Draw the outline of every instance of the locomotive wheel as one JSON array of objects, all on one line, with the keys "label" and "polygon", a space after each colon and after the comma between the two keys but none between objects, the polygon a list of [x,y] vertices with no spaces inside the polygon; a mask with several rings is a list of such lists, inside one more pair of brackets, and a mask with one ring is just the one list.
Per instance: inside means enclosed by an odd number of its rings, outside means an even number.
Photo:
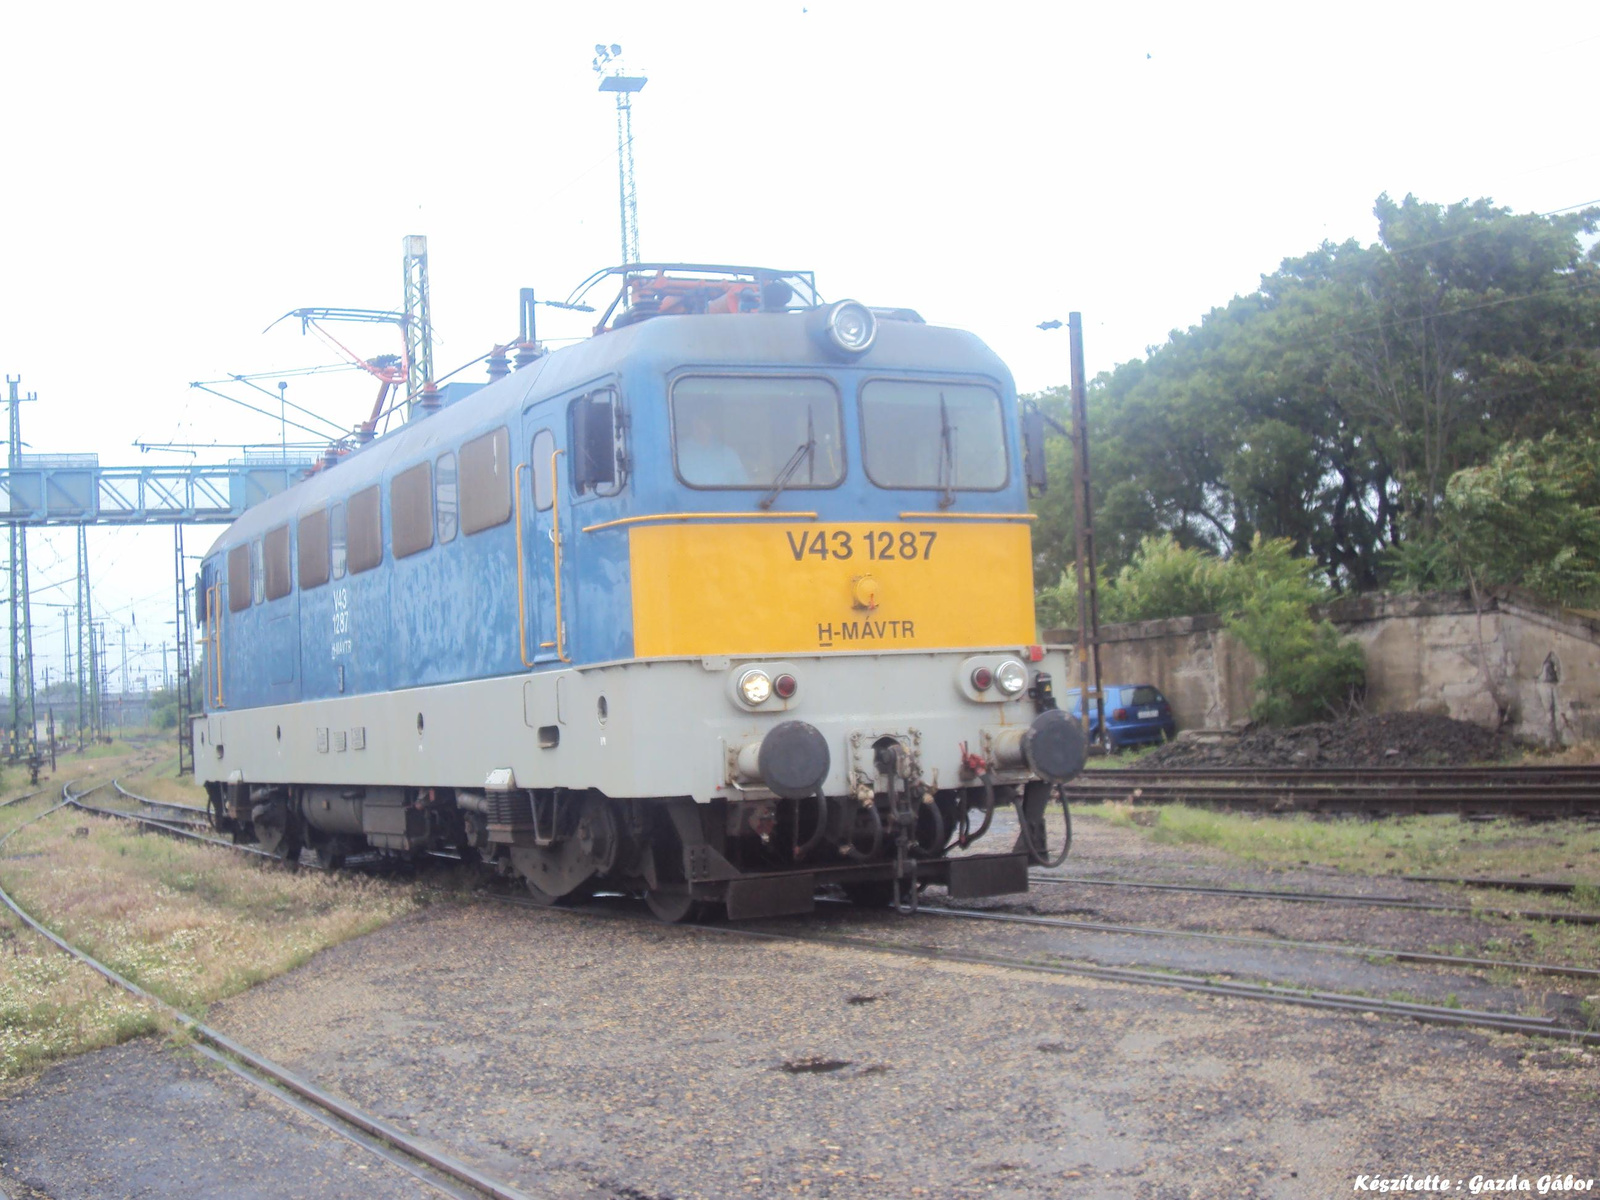
[{"label": "locomotive wheel", "polygon": [[593,897],[595,889],[594,880],[586,880],[571,892],[561,895],[556,895],[546,891],[531,879],[524,879],[532,902],[540,907],[564,907],[582,903]]},{"label": "locomotive wheel", "polygon": [[646,904],[657,919],[665,923],[683,923],[698,920],[704,913],[704,904],[690,896],[688,892],[652,888],[645,891],[644,897]]},{"label": "locomotive wheel", "polygon": [[298,821],[289,810],[285,800],[274,798],[255,805],[252,816],[257,841],[261,848],[276,857],[292,868],[298,867],[302,843]]}]

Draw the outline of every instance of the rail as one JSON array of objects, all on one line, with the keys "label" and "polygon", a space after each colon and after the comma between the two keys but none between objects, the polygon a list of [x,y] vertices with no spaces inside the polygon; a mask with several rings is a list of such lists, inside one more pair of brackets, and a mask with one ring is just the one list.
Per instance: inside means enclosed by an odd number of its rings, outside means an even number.
[{"label": "rail", "polygon": [[[339,1135],[386,1160],[443,1194],[461,1198],[463,1192],[445,1181],[452,1180],[497,1200],[530,1200],[526,1193],[483,1174],[457,1158],[418,1141],[401,1130],[343,1100],[164,1001],[44,926],[0,885],[0,900],[22,923],[56,947],[147,1004],[194,1037],[207,1055],[275,1097],[307,1112],[306,1106],[284,1096],[284,1090],[321,1112],[312,1114]],[[82,805],[83,798],[109,785],[103,784],[74,794],[71,781],[62,788],[62,802],[0,836],[0,847],[20,830],[68,805],[123,818],[134,815]],[[322,1118],[326,1113],[348,1129]]]}]

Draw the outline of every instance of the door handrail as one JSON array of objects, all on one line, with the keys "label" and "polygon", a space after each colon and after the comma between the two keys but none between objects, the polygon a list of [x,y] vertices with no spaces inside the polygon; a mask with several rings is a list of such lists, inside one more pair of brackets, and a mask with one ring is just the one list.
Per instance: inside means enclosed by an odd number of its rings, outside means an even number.
[{"label": "door handrail", "polygon": [[562,602],[562,551],[560,535],[559,494],[557,460],[565,452],[558,448],[551,453],[551,498],[553,559],[554,573],[555,643],[556,654],[560,661],[571,663],[565,648],[565,633]]},{"label": "door handrail", "polygon": [[526,667],[533,667],[537,663],[527,658],[527,625],[525,607],[525,597],[524,536],[522,514],[522,494],[520,482],[522,473],[530,464],[518,463],[514,473],[517,572],[517,597],[521,662]]},{"label": "door handrail", "polygon": [[223,607],[220,597],[220,583],[215,583],[207,590],[208,609],[212,617],[210,624],[211,657],[215,659],[216,673],[215,704],[219,707],[225,707],[223,683],[222,640],[221,620]]}]

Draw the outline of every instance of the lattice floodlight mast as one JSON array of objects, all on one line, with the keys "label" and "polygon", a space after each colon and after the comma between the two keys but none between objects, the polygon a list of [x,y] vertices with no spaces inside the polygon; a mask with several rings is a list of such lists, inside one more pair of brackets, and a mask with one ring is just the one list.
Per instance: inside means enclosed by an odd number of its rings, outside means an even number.
[{"label": "lattice floodlight mast", "polygon": [[[34,660],[31,635],[31,610],[26,531],[23,527],[12,525],[10,531],[10,612],[12,641],[10,685],[12,712],[9,754],[15,760],[25,757],[36,762],[36,738]],[[9,467],[15,468],[21,458],[20,407],[22,399],[19,393],[20,377],[6,375],[9,393]],[[37,397],[31,392],[27,399],[32,402]]]},{"label": "lattice floodlight mast", "polygon": [[404,285],[403,330],[406,348],[406,420],[412,416],[414,404],[425,385],[434,380],[426,235],[407,235],[404,239]]},{"label": "lattice floodlight mast", "polygon": [[620,62],[621,48],[618,44],[606,45],[596,44],[593,68],[600,77],[599,91],[615,93],[616,100],[619,174],[619,204],[621,219],[621,252],[623,265],[640,262],[639,236],[631,118],[631,97],[646,85],[647,76],[624,74]]},{"label": "lattice floodlight mast", "polygon": [[[194,773],[193,747],[190,737],[190,721],[192,710],[190,679],[193,668],[192,634],[190,621],[191,603],[187,580],[182,524],[175,524],[176,657],[177,675],[175,682],[178,701],[179,718],[177,723],[178,771],[179,776]],[[128,686],[124,677],[124,692]],[[163,669],[166,660],[163,651]]]},{"label": "lattice floodlight mast", "polygon": [[78,525],[77,533],[76,655],[76,691],[79,749],[86,747],[86,733],[92,742],[93,736],[86,728],[93,714],[90,686],[95,673],[94,668],[93,636],[86,526]]}]

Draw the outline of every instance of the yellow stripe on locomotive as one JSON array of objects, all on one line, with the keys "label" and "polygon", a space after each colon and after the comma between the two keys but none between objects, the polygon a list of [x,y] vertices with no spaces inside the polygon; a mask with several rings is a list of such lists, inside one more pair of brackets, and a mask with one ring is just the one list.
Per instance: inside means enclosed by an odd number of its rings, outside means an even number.
[{"label": "yellow stripe on locomotive", "polygon": [[1019,645],[1035,641],[1030,532],[1023,522],[862,521],[634,525],[629,529],[635,652],[640,657],[802,653]]}]

